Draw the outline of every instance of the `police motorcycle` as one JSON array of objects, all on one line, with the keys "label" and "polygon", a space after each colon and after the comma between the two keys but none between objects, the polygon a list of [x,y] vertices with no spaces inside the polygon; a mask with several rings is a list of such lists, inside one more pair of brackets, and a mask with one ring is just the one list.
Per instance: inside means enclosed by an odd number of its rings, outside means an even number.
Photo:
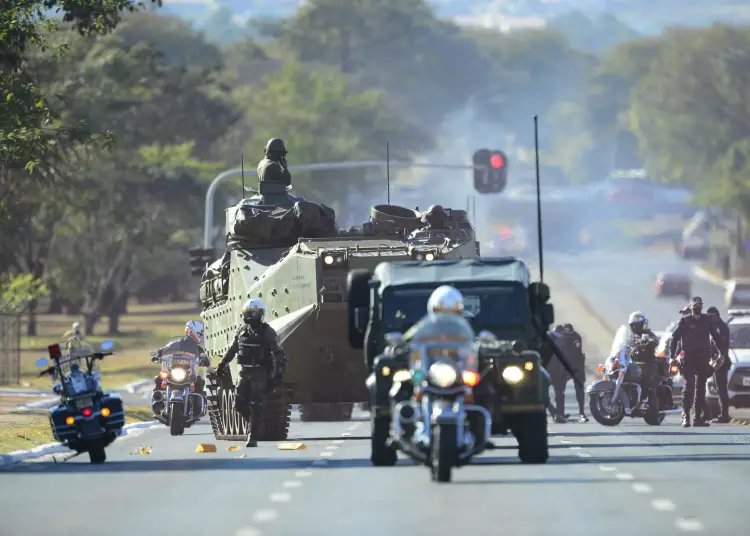
[{"label": "police motorcycle", "polygon": [[[648,425],[660,425],[667,414],[681,413],[682,409],[676,407],[672,393],[673,376],[679,373],[679,367],[663,359],[656,359],[657,374],[659,379],[653,393],[645,393],[641,383],[643,372],[640,365],[645,363],[645,359],[653,359],[653,339],[647,335],[630,336],[628,327],[623,325],[619,328],[614,340],[610,358],[606,359],[604,365],[599,365],[597,372],[601,375],[601,379],[592,383],[587,389],[590,402],[590,412],[597,422],[606,426],[617,426],[626,415],[632,418],[643,418]],[[657,397],[656,404],[648,400],[653,397]]]},{"label": "police motorcycle", "polygon": [[156,420],[169,427],[171,436],[183,435],[184,430],[200,420],[207,412],[206,393],[197,390],[196,381],[198,377],[198,366],[207,366],[206,358],[190,353],[167,349],[158,349],[150,352],[152,362],[161,364],[161,389],[154,389],[151,395],[151,407]]},{"label": "police motorcycle", "polygon": [[390,333],[387,337],[390,349],[385,355],[385,360],[375,366],[386,367],[385,362],[398,363],[403,360],[389,359],[389,353],[408,353],[408,369],[393,371],[393,384],[389,394],[392,416],[389,446],[398,449],[411,458],[430,467],[432,480],[439,482],[450,482],[453,469],[468,464],[474,456],[484,451],[488,443],[492,422],[488,409],[473,403],[473,388],[478,382],[478,359],[474,349],[474,332],[464,318],[447,314],[437,314],[426,318],[411,328],[406,334]]},{"label": "police motorcycle", "polygon": [[107,356],[112,355],[113,341],[106,341],[101,344],[101,351],[97,352],[92,348],[88,349],[81,348],[69,351],[64,357],[59,343],[48,346],[49,357],[53,363],[50,367],[48,358],[41,358],[36,363],[37,367],[49,367],[40,373],[39,377],[48,375],[56,382],[52,390],[60,396],[60,404],[50,409],[50,423],[55,439],[78,454],[88,452],[92,465],[106,462],[105,448],[118,437],[125,422],[124,405],[118,394],[105,394],[100,387],[100,373],[96,370],[97,362]]}]

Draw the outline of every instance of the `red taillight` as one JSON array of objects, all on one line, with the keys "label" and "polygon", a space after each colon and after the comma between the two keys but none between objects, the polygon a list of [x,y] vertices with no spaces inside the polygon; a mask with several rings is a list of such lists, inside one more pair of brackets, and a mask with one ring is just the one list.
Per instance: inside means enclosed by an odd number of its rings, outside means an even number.
[{"label": "red taillight", "polygon": [[91,408],[84,408],[82,411],[82,415],[86,417],[90,417],[91,416],[93,412]]},{"label": "red taillight", "polygon": [[161,371],[160,373],[160,377],[163,379],[167,379],[169,374],[167,371]]}]

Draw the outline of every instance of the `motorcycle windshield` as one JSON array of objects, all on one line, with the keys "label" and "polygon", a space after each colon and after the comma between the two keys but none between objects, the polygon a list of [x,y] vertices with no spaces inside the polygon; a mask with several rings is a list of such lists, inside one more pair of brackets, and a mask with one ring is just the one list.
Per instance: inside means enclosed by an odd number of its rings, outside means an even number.
[{"label": "motorcycle windshield", "polygon": [[162,368],[170,372],[176,368],[180,368],[189,372],[194,370],[197,364],[197,359],[196,359],[185,354],[177,353],[163,356],[162,357]]},{"label": "motorcycle windshield", "polygon": [[627,346],[630,341],[631,335],[629,327],[625,325],[621,325],[618,329],[614,337],[610,351],[609,356],[619,356],[621,352],[623,345]]}]

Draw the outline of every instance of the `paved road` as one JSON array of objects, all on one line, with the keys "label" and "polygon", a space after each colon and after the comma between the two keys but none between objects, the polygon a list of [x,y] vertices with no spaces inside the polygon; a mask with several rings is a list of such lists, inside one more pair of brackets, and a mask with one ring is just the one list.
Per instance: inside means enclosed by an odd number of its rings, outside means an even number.
[{"label": "paved road", "polygon": [[[180,535],[198,532],[217,536],[443,534],[584,535],[681,534],[685,532],[740,534],[748,531],[743,512],[750,472],[750,428],[730,426],[683,430],[672,415],[659,428],[644,426],[642,421],[630,420],[611,430],[594,423],[550,425],[552,458],[547,466],[522,466],[517,462],[514,439],[497,438],[498,449],[482,455],[474,465],[457,470],[452,484],[440,485],[430,482],[428,470],[403,460],[394,468],[371,468],[367,441],[347,439],[368,433],[367,415],[357,411],[351,423],[292,423],[293,435],[330,438],[307,441],[307,451],[277,451],[274,444],[229,453],[224,441],[216,454],[194,454],[199,442],[213,442],[206,425],[200,424],[174,439],[161,427],[116,442],[108,451],[109,463],[95,468],[79,457],[63,464],[33,463],[2,469],[0,491],[0,533],[29,536],[64,532],[79,535]],[[575,318],[589,344],[588,352],[604,351],[609,336],[594,319],[582,313],[571,292],[554,288],[559,318]],[[153,447],[150,456],[130,454],[142,446]]]}]

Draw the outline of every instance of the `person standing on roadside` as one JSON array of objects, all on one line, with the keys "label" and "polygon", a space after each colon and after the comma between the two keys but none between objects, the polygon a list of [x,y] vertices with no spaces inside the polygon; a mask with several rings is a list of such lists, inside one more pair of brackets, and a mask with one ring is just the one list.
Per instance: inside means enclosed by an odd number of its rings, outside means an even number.
[{"label": "person standing on roadside", "polygon": [[728,324],[723,321],[717,308],[713,306],[707,309],[706,313],[712,318],[721,337],[723,345],[715,344],[712,353],[712,364],[714,372],[714,379],[717,390],[721,414],[712,421],[718,424],[725,424],[730,422],[729,411],[728,375],[731,365],[731,363],[726,354],[722,356],[721,349],[725,348],[728,354],[730,334]]}]

